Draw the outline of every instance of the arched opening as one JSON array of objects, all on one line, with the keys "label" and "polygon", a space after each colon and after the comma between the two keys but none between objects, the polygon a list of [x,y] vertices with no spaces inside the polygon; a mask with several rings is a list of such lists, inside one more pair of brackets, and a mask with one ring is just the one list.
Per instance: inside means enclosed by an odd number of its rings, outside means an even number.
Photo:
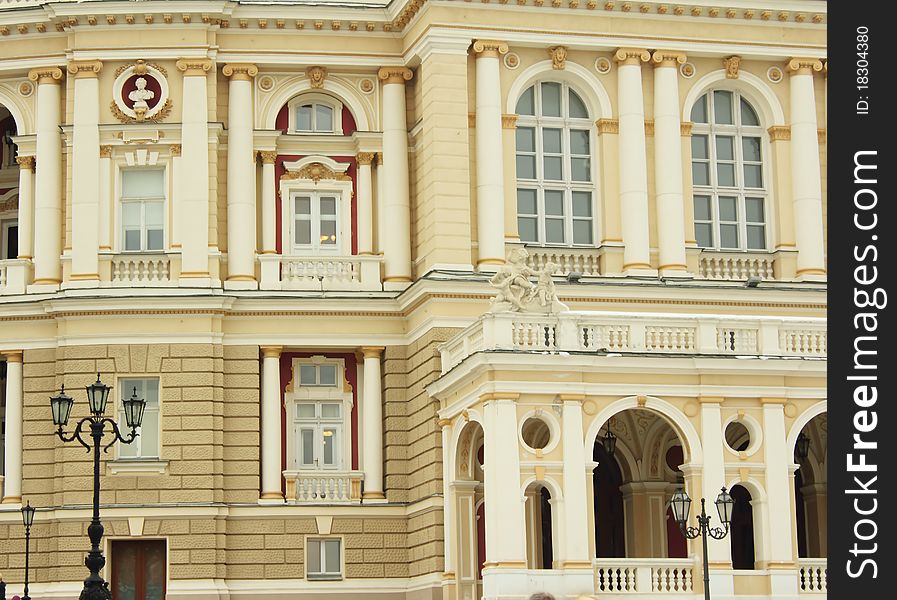
[{"label": "arched opening", "polygon": [[616,459],[608,455],[599,439],[595,444],[593,450],[593,460],[599,464],[593,472],[594,505],[595,519],[595,534],[596,556],[602,558],[625,557],[625,531],[622,494],[620,488],[623,482],[622,472]]},{"label": "arched opening", "polygon": [[750,493],[744,486],[734,485],[729,492],[735,502],[732,511],[730,529],[731,556],[734,569],[751,570],[755,568],[755,552],[752,498]]},{"label": "arched opening", "polygon": [[552,569],[554,564],[554,550],[553,537],[554,533],[552,507],[552,500],[550,490],[540,482],[534,482],[527,487],[525,494],[526,498],[525,503],[527,550],[527,568],[532,569]]},{"label": "arched opening", "polygon": [[[18,208],[19,166],[16,161],[17,153],[16,145],[13,140],[13,136],[17,135],[17,127],[13,116],[7,108],[0,104],[0,261],[10,260],[16,259],[20,254],[19,249],[19,221]],[[1,284],[7,277],[0,277]],[[4,269],[1,261],[0,272]]]},{"label": "arched opening", "polygon": [[826,470],[827,448],[827,413],[822,413],[810,420],[802,429],[796,440],[794,451],[794,458],[799,467],[794,476],[795,518],[797,532],[798,554],[799,558],[823,558],[827,556],[827,491]]},{"label": "arched opening", "polygon": [[457,584],[459,588],[459,597],[479,598],[482,593],[482,571],[486,556],[486,530],[484,480],[484,464],[485,454],[483,429],[479,423],[472,421],[463,428],[458,440],[454,457],[454,467],[452,487],[455,528],[453,551]]},{"label": "arched opening", "polygon": [[342,99],[331,93],[317,90],[300,93],[286,102],[280,109],[275,120],[275,128],[290,134],[348,136],[353,134],[357,128],[355,116],[350,108]]}]

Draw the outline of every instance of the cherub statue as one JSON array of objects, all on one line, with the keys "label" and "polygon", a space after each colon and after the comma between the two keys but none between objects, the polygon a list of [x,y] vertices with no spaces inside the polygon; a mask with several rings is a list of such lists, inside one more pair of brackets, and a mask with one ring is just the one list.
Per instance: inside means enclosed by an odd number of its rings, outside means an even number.
[{"label": "cherub statue", "polygon": [[[524,248],[516,248],[509,253],[507,263],[490,279],[490,283],[498,290],[492,301],[491,312],[511,311],[516,312],[532,312],[553,313],[568,309],[566,306],[558,301],[552,275],[558,268],[557,264],[549,262],[539,271],[533,270],[526,262],[528,254]],[[533,275],[538,279],[535,285],[530,279]]]}]

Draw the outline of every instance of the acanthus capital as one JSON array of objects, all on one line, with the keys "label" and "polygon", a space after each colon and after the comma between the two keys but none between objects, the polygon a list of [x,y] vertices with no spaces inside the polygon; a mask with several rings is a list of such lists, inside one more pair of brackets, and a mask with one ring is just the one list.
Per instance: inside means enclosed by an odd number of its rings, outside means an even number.
[{"label": "acanthus capital", "polygon": [[359,165],[371,165],[376,158],[376,152],[360,152],[356,154],[356,159]]},{"label": "acanthus capital", "polygon": [[21,168],[29,170],[34,170],[36,163],[36,156],[17,156],[15,160],[20,167]]},{"label": "acanthus capital", "polygon": [[622,65],[639,65],[643,62],[648,62],[651,58],[651,54],[647,49],[633,48],[619,48],[615,53],[614,57],[617,62]]},{"label": "acanthus capital", "polygon": [[96,60],[92,61],[75,61],[67,63],[67,71],[71,74],[75,76],[75,79],[84,78],[97,78],[98,74],[102,68],[102,62]]},{"label": "acanthus capital", "polygon": [[475,40],[473,44],[473,50],[477,57],[491,57],[495,58],[508,52],[509,48],[506,42],[495,40]]},{"label": "acanthus capital", "polygon": [[59,83],[63,76],[62,70],[57,67],[43,67],[39,68],[31,69],[28,74],[28,79],[39,84],[54,84]]},{"label": "acanthus capital", "polygon": [[261,150],[257,152],[261,158],[263,164],[274,164],[277,156],[277,152],[273,150]]},{"label": "acanthus capital", "polygon": [[823,64],[820,59],[812,58],[793,58],[788,62],[787,69],[793,75],[811,75],[814,71],[818,72],[823,70]]},{"label": "acanthus capital", "polygon": [[222,74],[234,80],[244,80],[249,81],[258,74],[258,68],[256,65],[249,63],[227,63],[222,70]]},{"label": "acanthus capital", "polygon": [[378,79],[382,80],[385,84],[403,84],[407,81],[411,80],[413,76],[413,72],[409,68],[400,66],[396,66],[392,67],[383,67],[378,70]]}]

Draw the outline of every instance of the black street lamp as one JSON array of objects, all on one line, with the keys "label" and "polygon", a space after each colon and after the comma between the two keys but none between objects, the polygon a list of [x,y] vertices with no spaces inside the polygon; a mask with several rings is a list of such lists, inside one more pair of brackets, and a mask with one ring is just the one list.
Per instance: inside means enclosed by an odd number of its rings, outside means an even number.
[{"label": "black street lamp", "polygon": [[734,500],[723,487],[715,502],[720,520],[724,524],[723,528],[715,527],[711,528],[709,524],[712,517],[705,513],[705,499],[701,497],[701,513],[697,516],[698,527],[690,526],[686,527],[686,522],[689,516],[691,500],[681,487],[674,493],[671,502],[674,517],[678,524],[683,535],[689,539],[694,539],[701,535],[703,546],[704,594],[705,600],[710,600],[709,572],[708,561],[707,536],[720,540],[726,537],[729,531],[729,526]]},{"label": "black street lamp", "polygon": [[809,436],[800,431],[795,446],[796,456],[800,462],[801,461],[807,459],[809,455],[810,445],[811,442]]},{"label": "black street lamp", "polygon": [[21,508],[25,530],[25,564],[24,591],[21,600],[31,600],[29,594],[29,567],[30,545],[30,530],[34,520],[35,508],[31,506],[29,501],[26,505]]},{"label": "black street lamp", "polygon": [[616,444],[617,440],[616,436],[612,433],[611,428],[611,421],[608,419],[606,431],[605,435],[602,440],[602,445],[607,455],[613,457],[615,452]]},{"label": "black street lamp", "polygon": [[[128,445],[138,437],[137,429],[141,424],[146,403],[144,399],[137,398],[136,387],[131,397],[122,402],[126,423],[131,430],[129,437],[123,437],[116,422],[103,416],[111,388],[102,383],[98,372],[97,381],[86,388],[91,416],[83,418],[77,423],[71,436],[66,436],[62,428],[67,425],[74,400],[65,394],[63,386],[59,394],[50,399],[54,425],[57,426],[57,435],[64,443],[76,440],[93,453],[94,465],[93,516],[87,532],[91,543],[91,549],[84,561],[91,574],[84,580],[84,586],[79,600],[111,600],[111,593],[107,584],[99,574],[105,563],[105,559],[100,548],[100,543],[104,532],[99,513],[100,487],[100,449],[106,423],[111,427],[112,440],[103,447],[104,453],[118,441]],[[85,424],[89,425],[91,441],[85,441],[82,429]]]}]

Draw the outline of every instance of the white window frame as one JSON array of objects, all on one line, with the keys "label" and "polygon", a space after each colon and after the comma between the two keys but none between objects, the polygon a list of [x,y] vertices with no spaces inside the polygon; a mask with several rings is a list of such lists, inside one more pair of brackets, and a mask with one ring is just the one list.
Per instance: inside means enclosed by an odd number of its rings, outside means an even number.
[{"label": "white window frame", "polygon": [[[343,231],[343,215],[346,211],[343,207],[343,192],[339,190],[317,190],[293,189],[289,195],[290,207],[290,243],[292,255],[313,254],[330,254],[335,255],[342,254],[343,242],[345,235]],[[320,202],[323,197],[334,197],[336,201],[336,213],[333,220],[336,224],[336,244],[323,244],[320,240],[320,226],[323,219],[320,210]],[[298,218],[294,211],[296,199],[305,196],[310,197],[311,212],[309,216],[310,223],[310,244],[297,244],[295,240],[295,228]]]},{"label": "white window frame", "polygon": [[[342,112],[343,104],[335,98],[326,94],[318,93],[304,93],[294,98],[288,103],[289,121],[289,133],[300,135],[328,135],[343,136],[342,121]],[[333,131],[320,131],[314,128],[311,130],[299,130],[297,121],[296,112],[299,107],[307,104],[328,106],[333,112]],[[312,114],[314,119],[316,119],[316,112],[313,106]]]},{"label": "white window frame", "polygon": [[[699,96],[695,103],[705,100],[706,104],[707,123],[692,122],[692,136],[705,136],[707,141],[707,159],[692,159],[689,170],[696,161],[709,164],[709,185],[699,185],[692,181],[692,205],[698,196],[710,196],[711,216],[710,221],[697,218],[697,213],[693,210],[695,225],[708,222],[711,226],[712,245],[699,247],[705,250],[725,252],[765,253],[771,251],[772,233],[769,150],[768,134],[763,125],[762,115],[754,103],[737,89],[723,88],[711,88]],[[732,137],[734,146],[734,161],[723,161],[735,163],[735,186],[719,186],[718,181],[716,136]],[[744,164],[758,164],[754,161],[745,161],[743,155],[743,141],[744,137],[760,139],[762,188],[749,188],[744,185]],[[747,227],[760,223],[747,221],[746,198],[761,198],[763,205],[764,248],[748,248]],[[733,99],[733,125],[715,123],[715,105],[712,94],[718,91],[731,92]],[[719,197],[736,197],[736,221],[721,221],[719,207]],[[720,224],[737,224],[738,247],[721,246]],[[741,104],[742,100],[750,106],[757,118],[759,126],[742,125]],[[694,108],[694,103],[689,109],[689,115]],[[695,230],[696,241],[698,236]]]},{"label": "white window frame", "polygon": [[18,227],[18,219],[16,213],[9,213],[7,216],[0,215],[0,260],[10,260],[18,258],[18,256],[3,256],[7,249],[9,234],[9,229],[13,227]]},{"label": "white window frame", "polygon": [[[117,166],[115,182],[115,213],[116,217],[115,238],[115,245],[117,252],[131,254],[161,254],[166,252],[169,246],[170,223],[169,216],[169,202],[170,170],[166,164],[161,163],[152,165],[133,167],[123,162]],[[129,199],[125,202],[122,197],[124,171],[149,170],[162,171],[162,228],[162,248],[151,250],[124,250],[123,203],[128,202],[139,202],[144,203],[154,199]],[[141,246],[145,241],[145,223],[141,223]]]},{"label": "white window frame", "polygon": [[[288,391],[284,396],[284,407],[288,417],[287,454],[287,471],[315,473],[330,472],[351,472],[352,443],[351,414],[354,403],[352,391],[346,377],[345,363],[343,359],[331,358],[318,355],[307,358],[294,359],[292,367],[293,391]],[[298,417],[298,404],[319,404],[324,403],[339,403],[341,407],[341,439],[336,449],[337,464],[332,467],[302,465],[299,460],[299,431],[303,423]],[[336,367],[336,386],[301,386],[300,366],[309,365],[332,365]],[[321,438],[319,429],[327,425],[322,423],[316,426],[316,454],[320,453]],[[318,417],[317,422],[325,420]]]},{"label": "white window frame", "polygon": [[[351,218],[351,200],[353,196],[353,183],[348,180],[324,179],[318,180],[281,178],[279,189],[281,198],[282,222],[281,236],[283,256],[351,256],[352,225]],[[295,197],[304,194],[312,195],[316,194],[321,195],[332,194],[337,197],[337,242],[332,248],[315,244],[314,231],[312,233],[312,244],[305,246],[295,245],[294,217],[293,210]],[[310,156],[293,163],[283,163],[288,171],[298,171],[303,167],[313,162],[320,162],[335,171],[342,173],[348,168],[348,163],[339,163],[324,156]]]},{"label": "white window frame", "polygon": [[[345,541],[343,536],[321,535],[306,535],[304,539],[305,555],[304,566],[305,564],[305,579],[308,581],[339,581],[344,579],[345,567]],[[308,559],[310,548],[310,542],[325,542],[328,541],[337,541],[339,544],[339,573],[327,572],[313,573],[309,571],[309,566],[310,562]],[[319,547],[321,554],[321,562],[322,568],[325,567],[325,559],[324,546],[322,543]]]},{"label": "white window frame", "polygon": [[[149,462],[156,463],[161,460],[162,450],[162,400],[163,390],[160,375],[121,375],[116,377],[117,390],[113,389],[110,399],[115,401],[115,412],[123,435],[128,436],[131,431],[127,427],[122,404],[123,398],[131,396],[133,386],[125,385],[125,381],[142,380],[155,380],[159,381],[157,405],[154,410],[147,406],[144,413],[144,418],[147,411],[155,410],[158,414],[157,425],[157,435],[158,445],[154,454],[144,456],[142,450],[142,436],[138,436],[129,446],[137,448],[137,456],[122,456],[123,445],[118,442],[116,460],[124,462]],[[143,427],[139,427],[138,434],[142,431]]]},{"label": "white window frame", "polygon": [[[517,128],[533,128],[535,133],[535,152],[536,162],[536,179],[522,179],[516,171],[516,131],[515,136],[515,203],[517,199],[517,189],[536,190],[536,214],[523,216],[536,216],[538,241],[524,241],[528,245],[543,247],[593,248],[598,246],[598,210],[599,202],[597,179],[597,136],[595,124],[591,117],[593,110],[588,104],[585,95],[565,81],[547,79],[536,81],[526,87],[521,96],[533,87],[535,116],[518,114]],[[545,190],[564,191],[564,243],[547,242],[545,231],[546,214],[545,209]],[[545,180],[544,175],[543,128],[561,129],[563,180]],[[572,176],[572,159],[583,155],[573,155],[570,146],[570,135],[573,130],[588,131],[589,141],[589,181],[573,181]],[[555,83],[561,86],[561,117],[541,117],[541,87],[542,83]],[[574,217],[573,212],[572,192],[589,192],[591,199],[591,217]],[[588,219],[591,223],[591,243],[575,243],[573,236],[573,222]],[[569,95],[571,91],[577,95],[590,113],[588,118],[570,118],[569,113]],[[519,210],[515,207],[515,215],[520,216]]]}]

